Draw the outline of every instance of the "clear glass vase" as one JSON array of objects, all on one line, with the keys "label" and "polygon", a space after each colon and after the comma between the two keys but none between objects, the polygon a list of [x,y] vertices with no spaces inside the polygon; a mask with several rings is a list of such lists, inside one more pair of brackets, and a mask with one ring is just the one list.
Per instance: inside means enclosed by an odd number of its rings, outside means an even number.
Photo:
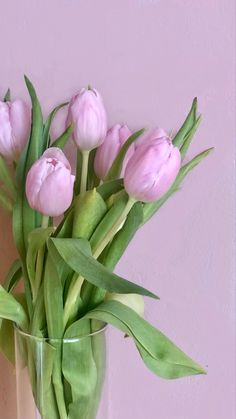
[{"label": "clear glass vase", "polygon": [[48,339],[36,337],[25,333],[15,327],[16,380],[17,390],[17,419],[108,419],[108,396],[105,383],[106,359],[106,326],[95,330],[93,325],[94,332],[80,338],[66,339]]}]

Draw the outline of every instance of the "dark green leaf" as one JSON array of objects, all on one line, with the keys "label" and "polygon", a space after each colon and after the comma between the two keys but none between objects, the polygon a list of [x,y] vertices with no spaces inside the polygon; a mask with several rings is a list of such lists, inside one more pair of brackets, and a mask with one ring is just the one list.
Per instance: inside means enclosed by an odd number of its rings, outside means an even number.
[{"label": "dark green leaf", "polygon": [[65,262],[67,264],[76,272],[84,277],[88,281],[94,285],[112,292],[123,293],[134,293],[147,296],[154,298],[158,298],[156,295],[149,291],[110,272],[90,255],[86,247],[87,240],[81,239],[57,239],[49,239],[49,247],[55,246],[58,252]]},{"label": "dark green leaf", "polygon": [[28,322],[27,316],[25,311],[21,304],[10,294],[0,285],[0,318],[7,319],[12,321],[16,323],[21,329],[26,330],[27,330]]},{"label": "dark green leaf", "polygon": [[11,99],[11,92],[9,87],[4,97],[3,101],[5,102],[9,102]]}]

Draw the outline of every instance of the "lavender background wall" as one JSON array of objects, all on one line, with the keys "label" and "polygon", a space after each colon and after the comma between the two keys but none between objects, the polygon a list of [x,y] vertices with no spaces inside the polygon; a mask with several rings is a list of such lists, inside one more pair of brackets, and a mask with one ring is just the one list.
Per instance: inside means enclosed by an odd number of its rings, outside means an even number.
[{"label": "lavender background wall", "polygon": [[[110,419],[235,419],[235,277],[234,254],[234,206],[235,80],[235,8],[233,0],[116,0],[20,0],[0,1],[0,95],[10,86],[15,96],[27,96],[22,77],[25,72],[35,83],[46,112],[84,85],[90,83],[102,91],[109,113],[110,124],[124,120],[133,128],[158,124],[168,130],[179,126],[190,106],[192,98],[197,94],[204,119],[189,156],[214,144],[216,151],[186,180],[183,189],[171,199],[153,220],[139,232],[117,269],[122,274],[156,291],[162,297],[159,302],[146,301],[146,316],[158,327],[208,370],[208,375],[169,382],[156,378],[142,364],[131,342],[114,330],[110,335]],[[0,355],[0,419],[15,419],[14,372]],[[1,212],[0,268],[2,278],[15,254],[11,236],[10,219]]]}]

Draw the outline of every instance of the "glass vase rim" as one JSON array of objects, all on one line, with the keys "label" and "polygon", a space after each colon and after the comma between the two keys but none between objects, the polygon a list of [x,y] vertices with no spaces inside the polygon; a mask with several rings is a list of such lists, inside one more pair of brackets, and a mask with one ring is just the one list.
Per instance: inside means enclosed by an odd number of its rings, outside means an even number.
[{"label": "glass vase rim", "polygon": [[69,343],[73,343],[78,342],[84,339],[98,335],[106,332],[108,327],[108,324],[106,324],[97,330],[94,331],[89,334],[83,335],[79,337],[67,338],[59,338],[41,337],[25,332],[18,327],[16,323],[14,323],[14,330],[20,335],[25,337],[26,338],[35,340],[41,342],[54,342],[54,343],[58,342]]}]

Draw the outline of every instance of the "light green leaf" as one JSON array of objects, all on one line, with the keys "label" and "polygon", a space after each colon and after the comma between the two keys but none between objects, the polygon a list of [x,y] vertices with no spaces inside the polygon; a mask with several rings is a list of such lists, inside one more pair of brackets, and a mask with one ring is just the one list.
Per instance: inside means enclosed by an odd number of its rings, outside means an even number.
[{"label": "light green leaf", "polygon": [[105,181],[109,181],[114,179],[118,179],[120,175],[122,168],[123,162],[126,154],[130,146],[142,133],[143,135],[144,129],[141,129],[130,136],[123,145],[113,163],[105,179]]},{"label": "light green leaf", "polygon": [[10,294],[0,285],[0,318],[6,319],[10,320],[14,322],[23,330],[27,330],[28,322],[27,316],[25,311],[21,304]]},{"label": "light green leaf", "polygon": [[180,148],[182,145],[186,136],[195,124],[197,115],[197,98],[194,98],[190,111],[185,120],[183,124],[175,136],[173,140],[173,144],[178,147]]},{"label": "light green leaf", "polygon": [[109,271],[89,254],[86,245],[87,241],[83,239],[65,239],[49,238],[49,249],[54,245],[57,251],[65,262],[67,264],[76,272],[84,277],[88,281],[94,285],[112,292],[123,293],[134,293],[147,296],[154,298],[158,298],[156,295],[142,287],[128,281]]},{"label": "light green leaf", "polygon": [[100,194],[94,189],[87,192],[81,196],[80,194],[75,200],[74,219],[73,226],[72,237],[76,238],[78,237],[88,239],[90,238],[96,227],[106,212],[107,208],[106,204]]},{"label": "light green leaf", "polygon": [[208,156],[209,153],[213,151],[213,148],[209,148],[196,156],[190,161],[183,166],[182,166],[178,175],[173,185],[172,186],[164,196],[158,200],[152,203],[148,203],[144,204],[144,223],[146,223],[159,209],[166,201],[172,194],[179,190],[180,185],[183,180],[191,170],[199,164],[204,158]]},{"label": "light green leaf", "polygon": [[170,379],[178,378],[189,375],[204,374],[205,372],[198,364],[186,355],[173,343],[158,330],[156,329],[141,317],[136,314],[132,309],[116,301],[110,301],[105,303],[104,303],[86,314],[84,318],[95,319],[111,324],[126,334],[133,338],[137,348],[144,362],[149,369],[157,375],[163,378]]},{"label": "light green leaf", "polygon": [[184,139],[183,143],[180,149],[180,153],[181,153],[182,160],[184,159],[188,150],[192,140],[194,136],[194,135],[199,127],[201,120],[201,114],[196,120],[193,126],[189,131],[188,133],[184,138]]}]

